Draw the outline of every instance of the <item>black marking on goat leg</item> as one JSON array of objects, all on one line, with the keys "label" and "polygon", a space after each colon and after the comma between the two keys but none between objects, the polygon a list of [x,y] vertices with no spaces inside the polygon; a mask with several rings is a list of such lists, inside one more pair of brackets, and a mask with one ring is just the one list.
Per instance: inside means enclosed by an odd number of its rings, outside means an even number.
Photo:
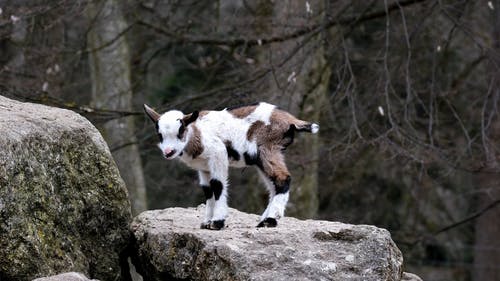
[{"label": "black marking on goat leg", "polygon": [[226,147],[227,153],[229,158],[231,158],[236,161],[239,161],[241,157],[240,158],[240,154],[232,147],[232,142],[230,141],[225,141],[224,143]]},{"label": "black marking on goat leg", "polygon": [[209,229],[214,230],[219,230],[223,228],[224,228],[225,224],[225,221],[223,220],[214,220],[216,221],[211,221],[210,226],[209,224]]},{"label": "black marking on goat leg", "polygon": [[202,185],[201,187],[202,187],[205,197],[207,200],[211,198],[212,198],[212,197],[214,193],[211,187],[211,186]]},{"label": "black marking on goat leg", "polygon": [[257,227],[276,227],[277,225],[277,220],[275,218],[271,218],[269,217],[265,219],[258,224]]},{"label": "black marking on goat leg", "polygon": [[284,181],[280,181],[275,178],[276,177],[271,177],[271,180],[274,184],[276,194],[283,194],[289,191],[290,186],[291,178],[292,177],[288,176],[287,177]]},{"label": "black marking on goat leg", "polygon": [[205,222],[201,223],[200,228],[201,229],[210,229],[210,227],[211,221],[207,222]]},{"label": "black marking on goat leg", "polygon": [[215,199],[215,200],[219,200],[220,197],[222,193],[223,188],[222,184],[219,180],[215,179],[211,179],[210,182],[210,187],[214,195]]}]

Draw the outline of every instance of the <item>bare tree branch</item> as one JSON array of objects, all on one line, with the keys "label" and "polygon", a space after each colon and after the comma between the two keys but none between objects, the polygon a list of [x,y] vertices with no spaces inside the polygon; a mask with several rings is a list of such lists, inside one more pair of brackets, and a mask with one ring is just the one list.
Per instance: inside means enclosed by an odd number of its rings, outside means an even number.
[{"label": "bare tree branch", "polygon": [[360,17],[358,16],[359,15],[341,18],[333,17],[320,24],[316,24],[311,26],[307,26],[303,28],[287,34],[283,34],[266,38],[232,38],[226,39],[211,37],[195,37],[182,35],[172,31],[140,19],[135,22],[138,24],[150,28],[159,33],[172,38],[179,44],[185,43],[205,45],[224,45],[234,47],[241,46],[243,45],[249,47],[259,45],[266,45],[272,43],[282,42],[298,38],[310,33],[315,33],[322,29],[327,29],[337,25],[349,25],[355,23],[359,23],[383,17],[402,7],[406,7],[430,0],[406,0],[404,1],[397,1],[386,7],[386,9],[366,14]]},{"label": "bare tree branch", "polygon": [[471,215],[457,222],[453,223],[438,230],[433,233],[434,236],[439,234],[450,230],[464,224],[477,218],[494,208],[498,205],[500,204],[500,199],[497,199],[482,209]]}]

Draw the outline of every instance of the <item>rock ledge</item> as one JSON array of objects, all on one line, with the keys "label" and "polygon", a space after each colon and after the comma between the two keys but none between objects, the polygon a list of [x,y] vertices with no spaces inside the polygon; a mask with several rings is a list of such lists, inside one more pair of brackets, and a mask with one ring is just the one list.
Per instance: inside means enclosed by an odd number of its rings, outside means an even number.
[{"label": "rock ledge", "polygon": [[395,280],[401,280],[403,275],[402,266],[403,259],[400,251],[392,240],[387,230],[367,225],[352,225],[335,222],[308,220],[300,220],[288,217],[281,219],[277,228],[256,228],[259,217],[231,209],[226,229],[219,231],[199,229],[204,206],[196,208],[173,208],[144,212],[134,219],[131,228],[135,238],[133,247],[134,263],[146,280],[170,280],[174,279],[193,280]]}]

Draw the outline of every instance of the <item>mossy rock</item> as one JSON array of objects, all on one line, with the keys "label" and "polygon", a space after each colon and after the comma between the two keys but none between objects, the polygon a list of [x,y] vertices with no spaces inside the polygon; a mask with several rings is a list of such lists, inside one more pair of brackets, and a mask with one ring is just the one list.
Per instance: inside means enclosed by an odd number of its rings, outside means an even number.
[{"label": "mossy rock", "polygon": [[73,271],[81,272],[90,277],[102,280],[121,280],[120,260],[129,240],[128,225],[131,219],[130,205],[126,189],[106,144],[98,132],[89,121],[74,112],[35,104],[17,102],[0,96],[0,180],[0,257],[0,280],[31,280],[37,277],[52,275],[62,272]]}]

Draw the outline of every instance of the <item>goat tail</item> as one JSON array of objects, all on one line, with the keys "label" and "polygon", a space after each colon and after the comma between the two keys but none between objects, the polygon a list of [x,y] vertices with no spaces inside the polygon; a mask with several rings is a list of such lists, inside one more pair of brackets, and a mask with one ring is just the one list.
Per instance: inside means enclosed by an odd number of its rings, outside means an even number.
[{"label": "goat tail", "polygon": [[315,134],[319,131],[319,127],[320,128],[318,124],[305,121],[301,120],[296,120],[298,121],[293,124],[295,126],[295,130],[298,132],[309,132]]}]

